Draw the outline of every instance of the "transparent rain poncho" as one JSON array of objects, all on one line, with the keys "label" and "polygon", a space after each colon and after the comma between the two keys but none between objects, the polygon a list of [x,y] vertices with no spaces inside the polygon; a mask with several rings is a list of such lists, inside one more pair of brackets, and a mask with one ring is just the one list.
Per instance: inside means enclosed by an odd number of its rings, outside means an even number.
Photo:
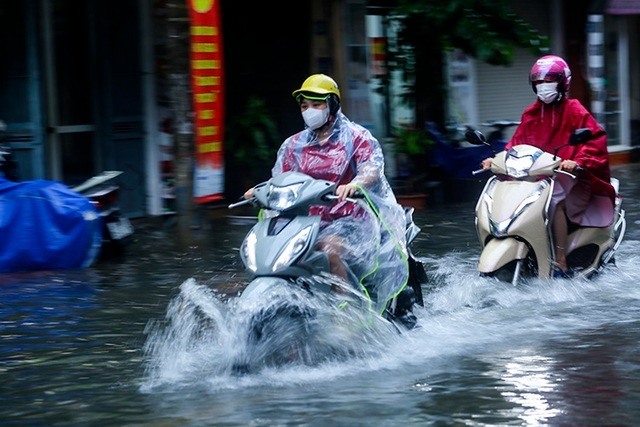
[{"label": "transparent rain poncho", "polygon": [[319,140],[318,132],[306,129],[286,139],[278,151],[276,162],[272,170],[272,176],[288,171],[298,171],[317,179],[325,179],[341,185],[350,184],[362,190],[367,197],[357,204],[348,201],[338,202],[334,205],[312,207],[312,214],[321,215],[323,221],[318,243],[330,241],[334,243],[339,242],[339,256],[349,269],[352,280],[371,296],[374,310],[382,314],[387,302],[403,289],[408,279],[408,268],[405,235],[405,217],[403,209],[397,202],[384,173],[384,158],[380,144],[367,129],[348,119],[339,109],[328,135]]}]

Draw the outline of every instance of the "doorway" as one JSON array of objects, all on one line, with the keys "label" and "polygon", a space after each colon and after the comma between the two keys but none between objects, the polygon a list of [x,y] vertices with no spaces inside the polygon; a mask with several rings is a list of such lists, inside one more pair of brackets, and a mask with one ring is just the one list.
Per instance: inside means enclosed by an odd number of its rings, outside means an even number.
[{"label": "doorway", "polygon": [[97,169],[98,155],[96,132],[97,126],[96,90],[97,74],[95,32],[93,2],[82,0],[44,0],[42,11],[43,32],[45,49],[44,59],[47,123],[48,172],[51,177],[71,185],[75,185],[94,175]]},{"label": "doorway", "polygon": [[141,216],[145,213],[144,122],[142,93],[140,6],[143,0],[111,0],[107,2],[96,0],[40,0],[40,18],[42,25],[42,74],[44,83],[45,105],[46,176],[71,186],[76,185],[105,170],[117,170],[124,173],[116,179],[120,187],[120,208],[130,217]]}]

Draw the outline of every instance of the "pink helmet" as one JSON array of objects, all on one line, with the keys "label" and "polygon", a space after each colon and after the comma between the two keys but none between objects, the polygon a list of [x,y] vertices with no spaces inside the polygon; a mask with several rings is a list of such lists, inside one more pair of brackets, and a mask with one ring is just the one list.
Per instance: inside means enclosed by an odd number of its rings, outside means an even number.
[{"label": "pink helmet", "polygon": [[563,94],[569,90],[571,79],[571,71],[568,65],[564,59],[555,55],[547,55],[537,59],[531,70],[529,79],[532,86],[533,91],[536,92],[535,82],[542,80],[553,81],[558,83],[558,93]]}]

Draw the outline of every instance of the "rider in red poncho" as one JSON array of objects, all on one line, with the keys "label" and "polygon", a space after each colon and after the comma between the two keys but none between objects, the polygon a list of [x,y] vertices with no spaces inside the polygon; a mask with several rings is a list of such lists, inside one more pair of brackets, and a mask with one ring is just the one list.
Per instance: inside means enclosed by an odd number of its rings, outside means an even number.
[{"label": "rider in red poncho", "polygon": [[[548,55],[537,60],[531,70],[530,82],[538,99],[523,112],[520,124],[505,149],[521,144],[529,144],[551,153],[558,149],[557,156],[563,160],[559,169],[578,175],[578,179],[573,179],[561,174],[557,175],[550,212],[552,216],[556,255],[555,263],[561,276],[567,273],[566,252],[568,229],[567,218],[572,222],[582,226],[601,227],[609,226],[613,222],[615,193],[610,181],[610,175],[606,133],[602,127],[578,100],[567,98],[571,77],[571,72],[566,62],[560,56]],[[594,136],[587,142],[574,146],[566,145],[572,132],[581,128],[589,128]],[[491,167],[491,159],[484,159],[483,168]]]}]

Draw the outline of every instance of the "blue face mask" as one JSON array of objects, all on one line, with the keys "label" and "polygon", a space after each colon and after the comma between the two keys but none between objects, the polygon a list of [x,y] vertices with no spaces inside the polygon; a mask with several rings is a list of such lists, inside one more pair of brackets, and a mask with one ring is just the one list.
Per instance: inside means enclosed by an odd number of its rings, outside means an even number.
[{"label": "blue face mask", "polygon": [[329,118],[329,108],[319,109],[313,108],[309,108],[302,113],[303,119],[308,128],[312,130],[316,130],[326,124]]}]

